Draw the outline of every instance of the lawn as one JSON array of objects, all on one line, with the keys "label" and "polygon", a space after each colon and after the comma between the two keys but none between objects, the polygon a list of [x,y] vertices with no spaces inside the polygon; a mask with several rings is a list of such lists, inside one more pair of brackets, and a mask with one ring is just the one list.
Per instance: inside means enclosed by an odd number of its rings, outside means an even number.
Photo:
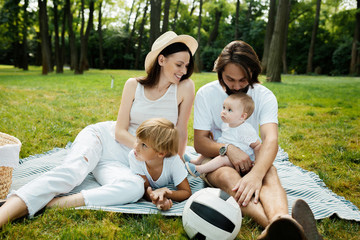
[{"label": "lawn", "polygon": [[[360,206],[360,153],[359,149],[360,121],[360,78],[350,77],[308,76],[283,75],[281,83],[264,83],[277,97],[279,104],[279,144],[289,155],[291,162],[307,170],[315,172],[333,192]],[[27,72],[8,66],[0,65],[0,131],[16,136],[22,141],[21,158],[51,150],[55,147],[65,147],[68,142],[73,140],[81,129],[90,124],[102,121],[115,120],[121,99],[122,87],[129,77],[142,76],[144,71],[116,70],[91,70],[82,75],[75,75],[68,70],[63,74],[40,75],[41,71],[40,67],[31,67]],[[164,217],[160,215],[134,215],[86,210],[62,210],[52,209],[33,219],[21,219],[5,226],[0,232],[0,239],[186,239],[186,235],[182,227],[181,217]],[[332,218],[328,218],[317,222],[319,231],[327,239],[359,239],[360,223]],[[238,239],[255,239],[262,230],[255,222],[245,217]],[[206,83],[216,79],[216,73],[200,73],[192,76],[197,89]],[[192,116],[188,124],[189,135],[188,145],[193,145]],[[115,87],[111,88],[111,78],[113,78]]]}]

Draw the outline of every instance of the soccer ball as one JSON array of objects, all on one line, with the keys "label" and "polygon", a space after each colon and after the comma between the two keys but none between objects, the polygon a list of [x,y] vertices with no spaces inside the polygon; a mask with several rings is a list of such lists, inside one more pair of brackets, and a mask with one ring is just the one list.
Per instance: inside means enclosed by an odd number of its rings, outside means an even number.
[{"label": "soccer ball", "polygon": [[187,201],[184,207],[182,218],[183,225],[186,232],[189,237],[192,238],[199,235],[203,235],[208,239],[234,239],[240,230],[242,221],[242,216],[240,208],[235,199],[219,188],[206,188],[198,191],[191,196]]}]

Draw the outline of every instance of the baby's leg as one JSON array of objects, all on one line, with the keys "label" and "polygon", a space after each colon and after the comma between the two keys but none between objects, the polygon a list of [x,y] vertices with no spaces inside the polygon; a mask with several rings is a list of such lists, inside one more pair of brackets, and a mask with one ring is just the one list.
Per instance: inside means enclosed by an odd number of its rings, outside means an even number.
[{"label": "baby's leg", "polygon": [[197,171],[200,173],[208,173],[213,171],[221,167],[225,166],[234,167],[231,162],[227,156],[218,156],[206,163],[201,165],[197,165],[196,167],[196,171]]},{"label": "baby's leg", "polygon": [[190,159],[190,163],[192,163],[196,165],[200,165],[203,161],[205,158],[206,160],[206,157],[202,155],[200,155],[197,159],[191,160]]}]

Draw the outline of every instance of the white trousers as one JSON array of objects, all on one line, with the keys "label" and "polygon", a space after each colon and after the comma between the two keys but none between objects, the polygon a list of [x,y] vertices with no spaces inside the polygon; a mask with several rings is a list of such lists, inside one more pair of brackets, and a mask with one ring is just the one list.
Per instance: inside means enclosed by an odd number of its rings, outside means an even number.
[{"label": "white trousers", "polygon": [[28,183],[16,191],[12,191],[9,196],[14,194],[20,197],[24,201],[27,206],[30,216],[32,216],[56,196],[63,193],[67,193],[77,186],[81,184],[88,174],[92,172],[94,176],[101,186],[97,188],[81,191],[86,205],[92,205],[99,206],[123,204],[137,201],[144,195],[144,182],[141,177],[132,173],[128,165],[128,160],[127,156],[129,149],[116,142],[113,136],[112,129],[113,123],[109,122],[104,122],[88,126],[79,133],[74,142],[63,164],[45,173],[39,177]]}]

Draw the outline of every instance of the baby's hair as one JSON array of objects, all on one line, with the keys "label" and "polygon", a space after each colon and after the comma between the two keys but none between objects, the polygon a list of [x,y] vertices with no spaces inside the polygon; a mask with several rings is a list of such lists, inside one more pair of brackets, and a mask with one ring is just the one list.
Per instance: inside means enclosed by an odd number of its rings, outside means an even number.
[{"label": "baby's hair", "polygon": [[136,133],[137,138],[147,143],[152,148],[157,152],[162,153],[166,153],[165,157],[169,157],[178,154],[178,147],[179,139],[178,132],[173,123],[168,120],[164,118],[152,118],[147,120],[146,120],[137,128]]},{"label": "baby's hair", "polygon": [[239,93],[235,93],[230,95],[229,96],[230,99],[239,100],[241,104],[242,104],[244,108],[244,112],[247,113],[247,118],[249,118],[252,114],[254,110],[255,107],[254,102],[251,96],[247,95],[246,93],[240,92]]}]

